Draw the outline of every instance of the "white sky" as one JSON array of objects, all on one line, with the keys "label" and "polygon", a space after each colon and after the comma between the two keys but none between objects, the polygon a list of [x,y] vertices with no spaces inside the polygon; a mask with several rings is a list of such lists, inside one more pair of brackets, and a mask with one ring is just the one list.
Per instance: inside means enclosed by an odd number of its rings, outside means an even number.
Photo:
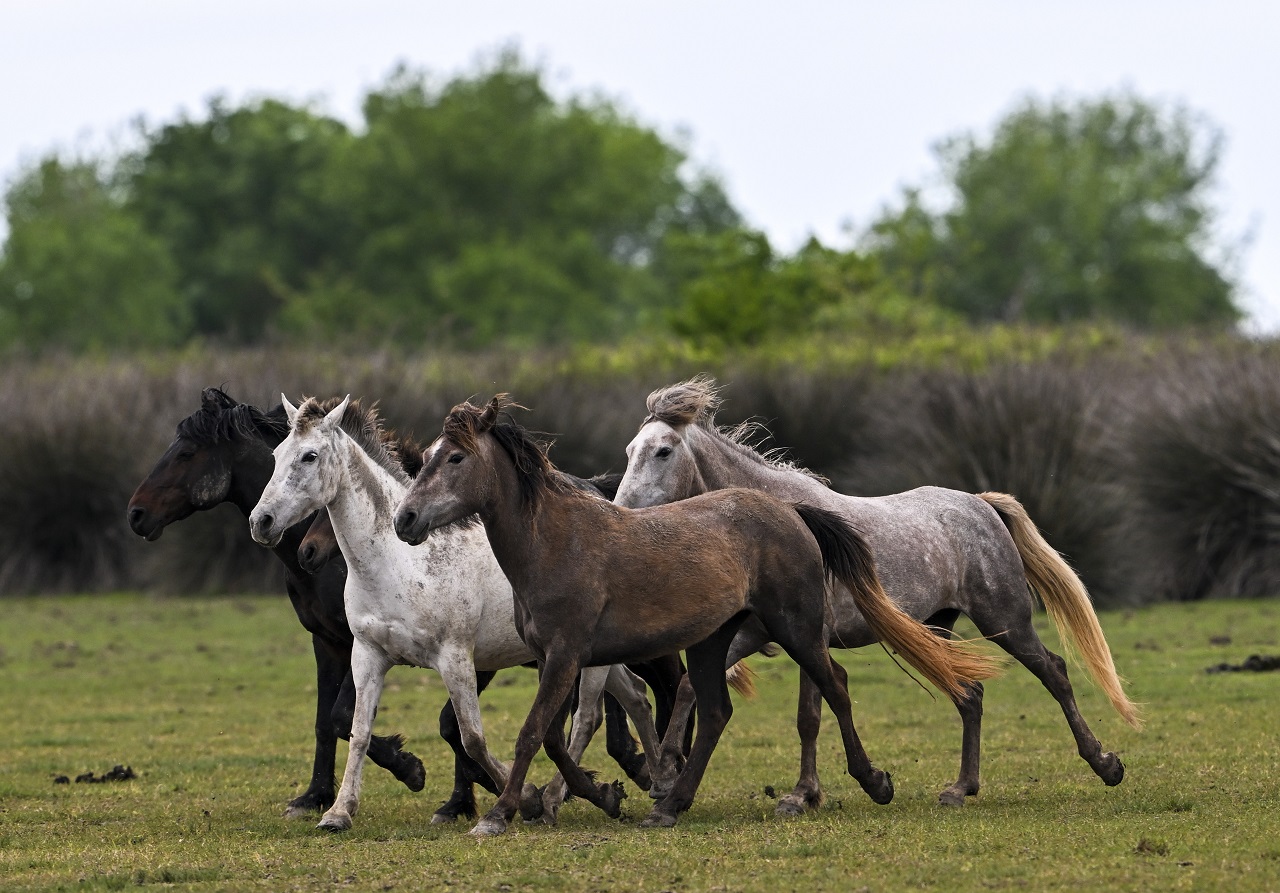
[{"label": "white sky", "polygon": [[1252,236],[1237,265],[1254,328],[1280,332],[1280,4],[1258,0],[1121,0],[924,2],[885,3],[741,0],[669,2],[437,0],[256,0],[0,0],[0,178],[9,183],[21,165],[53,149],[97,151],[127,138],[129,121],[142,114],[152,125],[173,120],[181,110],[199,116],[209,95],[224,93],[234,102],[264,94],[296,101],[320,98],[328,111],[356,124],[360,97],[401,61],[445,75],[469,69],[478,57],[512,41],[547,69],[558,95],[598,89],[668,136],[687,128],[694,159],[719,171],[735,204],[783,250],[793,250],[809,233],[844,248],[846,223],[863,226],[906,185],[923,184],[936,169],[929,149],[936,140],[964,129],[983,134],[1024,95],[1093,95],[1127,86],[1146,98],[1182,101],[1220,126],[1228,137],[1217,196],[1222,243]]}]

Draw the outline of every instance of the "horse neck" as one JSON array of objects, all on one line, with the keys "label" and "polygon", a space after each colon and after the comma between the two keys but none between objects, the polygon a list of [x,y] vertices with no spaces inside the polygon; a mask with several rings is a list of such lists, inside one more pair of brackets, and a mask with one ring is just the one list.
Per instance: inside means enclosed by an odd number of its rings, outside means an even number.
[{"label": "horse neck", "polygon": [[263,440],[254,439],[233,443],[232,480],[226,500],[236,506],[247,518],[260,499],[273,474],[274,462],[272,453],[273,445]]},{"label": "horse neck", "polygon": [[567,497],[551,491],[543,492],[532,518],[520,495],[520,487],[514,463],[502,448],[496,448],[489,498],[480,513],[492,551],[517,596],[525,590],[529,581],[536,576],[546,550],[541,533],[543,526],[554,519]]},{"label": "horse neck", "polygon": [[370,457],[353,439],[344,435],[341,441],[345,448],[339,468],[341,475],[336,494],[327,506],[337,542],[351,572],[367,577],[385,564],[391,551],[397,548],[400,542],[394,531],[392,521],[394,508],[405,495],[407,487]]},{"label": "horse neck", "polygon": [[793,469],[782,468],[761,461],[719,436],[691,426],[695,443],[690,455],[696,456],[698,472],[707,491],[738,487],[761,490],[781,499],[812,501],[828,491],[824,485],[810,476]]}]

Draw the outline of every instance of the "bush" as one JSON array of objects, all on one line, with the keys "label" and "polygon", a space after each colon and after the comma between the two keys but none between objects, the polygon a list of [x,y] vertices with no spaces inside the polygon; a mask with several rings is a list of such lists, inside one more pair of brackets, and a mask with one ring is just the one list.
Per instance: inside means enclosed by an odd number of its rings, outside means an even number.
[{"label": "bush", "polygon": [[1124,538],[1139,558],[1134,579],[1143,598],[1189,599],[1270,595],[1280,592],[1280,359],[1272,349],[1239,355],[1175,356],[1165,359],[1152,377],[1156,385],[1129,404],[1133,419],[1124,442],[1124,475],[1132,501]]}]

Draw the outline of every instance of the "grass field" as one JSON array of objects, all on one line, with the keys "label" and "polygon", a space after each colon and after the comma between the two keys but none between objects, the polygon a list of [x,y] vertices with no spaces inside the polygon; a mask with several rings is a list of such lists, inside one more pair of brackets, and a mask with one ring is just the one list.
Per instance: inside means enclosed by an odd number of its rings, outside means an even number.
[{"label": "grass field", "polygon": [[[1145,731],[1126,728],[1078,671],[1073,674],[1083,711],[1106,747],[1121,752],[1128,770],[1123,785],[1108,790],[1078,757],[1058,707],[1031,676],[1016,666],[987,686],[982,793],[962,809],[940,809],[934,798],[956,773],[960,724],[948,702],[932,700],[876,649],[844,654],[859,731],[875,763],[893,773],[898,796],[889,806],[875,807],[843,772],[838,736],[828,714],[819,755],[829,801],[821,811],[799,819],[777,820],[767,788],[786,791],[795,780],[798,750],[794,726],[796,670],[788,661],[757,659],[761,697],[736,703],[736,711],[691,812],[672,830],[640,830],[648,798],[631,786],[621,823],[578,801],[565,805],[558,828],[520,824],[500,839],[476,842],[459,826],[430,826],[427,821],[452,784],[449,754],[434,732],[445,690],[434,672],[394,669],[378,720],[379,731],[401,731],[428,766],[427,789],[414,795],[371,766],[355,830],[336,837],[279,816],[285,802],[305,786],[310,767],[313,690],[310,645],[283,597],[163,600],[125,596],[0,600],[0,890],[116,890],[155,886],[183,890],[748,890],[1280,890],[1280,742],[1276,720],[1280,674],[1203,672],[1209,665],[1280,652],[1280,602],[1223,602],[1165,606],[1102,616],[1118,664],[1149,716]],[[531,670],[502,674],[482,700],[490,745],[507,756],[536,681]],[[54,776],[106,771],[119,762],[133,767],[138,779],[111,783],[54,785]],[[608,779],[619,773],[599,744],[585,761]],[[533,771],[540,784],[550,773],[542,758]]]}]

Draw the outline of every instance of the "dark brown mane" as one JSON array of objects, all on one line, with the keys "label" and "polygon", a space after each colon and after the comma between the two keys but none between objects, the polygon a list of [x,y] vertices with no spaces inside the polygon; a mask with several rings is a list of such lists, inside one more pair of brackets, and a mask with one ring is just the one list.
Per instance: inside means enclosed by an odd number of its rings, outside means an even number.
[{"label": "dark brown mane", "polygon": [[505,395],[497,395],[487,409],[467,402],[454,407],[444,421],[443,435],[465,450],[473,453],[477,450],[479,437],[489,432],[511,459],[516,470],[522,502],[531,516],[535,513],[542,498],[547,493],[580,495],[586,497],[590,495],[572,484],[551,462],[547,455],[550,443],[541,440],[507,415],[506,408],[518,406]]},{"label": "dark brown mane", "polygon": [[[400,453],[403,444],[413,442],[385,430],[378,415],[376,402],[366,409],[358,398],[350,400],[340,421],[340,426],[376,463],[402,482],[408,482],[410,475]],[[343,398],[334,397],[321,401],[315,398],[307,398],[299,408],[294,428],[300,433],[307,431],[341,403]]]},{"label": "dark brown mane", "polygon": [[741,454],[769,467],[797,472],[829,486],[829,482],[825,477],[796,464],[786,458],[783,448],[761,451],[754,445],[770,433],[764,424],[750,419],[732,427],[717,427],[713,419],[721,403],[720,390],[714,378],[707,375],[698,375],[684,382],[655,390],[649,394],[645,404],[649,412],[641,427],[652,421],[661,421],[673,427],[696,425],[710,434],[717,437]]},{"label": "dark brown mane", "polygon": [[279,406],[267,413],[247,404],[239,403],[219,388],[210,387],[203,390],[201,408],[178,424],[176,434],[202,445],[211,446],[221,442],[258,439],[273,445],[280,443],[288,433],[288,421],[283,408]]}]

